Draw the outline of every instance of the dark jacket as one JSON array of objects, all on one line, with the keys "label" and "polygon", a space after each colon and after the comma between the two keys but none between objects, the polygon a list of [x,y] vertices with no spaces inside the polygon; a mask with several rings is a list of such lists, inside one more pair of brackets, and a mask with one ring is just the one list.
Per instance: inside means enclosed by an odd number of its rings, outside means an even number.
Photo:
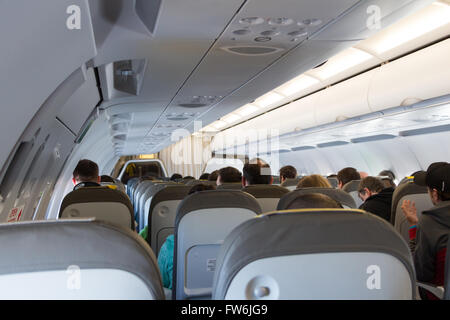
[{"label": "dark jacket", "polygon": [[423,212],[420,218],[416,229],[410,229],[410,238],[412,246],[417,280],[421,282],[426,282],[441,286],[444,284],[446,247],[448,238],[450,231],[450,201],[445,201],[439,203],[431,209]]},{"label": "dark jacket", "polygon": [[385,188],[380,192],[368,198],[359,208],[366,211],[376,215],[390,222],[392,200],[393,196],[394,188]]}]

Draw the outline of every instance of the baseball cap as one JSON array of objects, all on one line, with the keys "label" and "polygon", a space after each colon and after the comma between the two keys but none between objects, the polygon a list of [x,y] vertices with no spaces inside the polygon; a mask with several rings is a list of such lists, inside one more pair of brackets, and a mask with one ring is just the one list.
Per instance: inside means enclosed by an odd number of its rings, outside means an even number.
[{"label": "baseball cap", "polygon": [[417,172],[414,176],[414,183],[422,186],[426,186],[431,189],[435,189],[441,192],[445,192],[446,193],[450,192],[450,163],[444,162],[437,162],[432,164],[428,167],[427,171]]}]

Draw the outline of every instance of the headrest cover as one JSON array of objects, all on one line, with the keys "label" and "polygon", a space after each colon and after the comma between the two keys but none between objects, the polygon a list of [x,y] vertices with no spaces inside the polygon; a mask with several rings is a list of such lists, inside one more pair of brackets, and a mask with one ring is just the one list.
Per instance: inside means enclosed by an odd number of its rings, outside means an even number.
[{"label": "headrest cover", "polygon": [[315,193],[323,194],[328,196],[338,202],[342,205],[351,208],[356,208],[355,202],[351,195],[344,191],[338,189],[330,188],[303,188],[292,191],[281,198],[277,206],[277,210],[285,210],[295,199],[301,195]]},{"label": "headrest cover", "polygon": [[271,185],[251,185],[243,188],[242,191],[246,192],[252,195],[256,198],[280,198],[284,195],[290,192],[289,191],[289,190],[281,186]]}]

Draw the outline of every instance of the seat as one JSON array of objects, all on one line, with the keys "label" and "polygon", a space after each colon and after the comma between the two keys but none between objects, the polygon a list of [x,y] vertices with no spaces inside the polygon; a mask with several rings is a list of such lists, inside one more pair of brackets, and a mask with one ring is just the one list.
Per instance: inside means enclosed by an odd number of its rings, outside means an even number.
[{"label": "seat", "polygon": [[301,178],[299,177],[295,178],[290,178],[285,180],[280,186],[284,187],[291,191],[296,189],[297,185]]},{"label": "seat", "polygon": [[126,194],[120,191],[106,187],[84,187],[73,191],[66,195],[60,207],[59,216],[60,219],[69,218],[79,218],[94,217],[98,220],[102,220],[135,231],[135,223],[132,204]]},{"label": "seat", "polygon": [[410,200],[415,202],[415,206],[417,210],[417,215],[420,220],[422,211],[427,210],[433,207],[433,204],[426,188],[428,187],[420,186],[410,181],[406,183],[399,185],[395,190],[393,194],[391,214],[391,222],[395,229],[401,234],[405,241],[409,242],[409,224],[404,215],[402,211],[401,206],[404,200]]},{"label": "seat", "polygon": [[10,223],[0,225],[0,299],[50,299],[54,300],[77,299],[85,300],[90,299],[133,299],[165,299],[156,258],[147,243],[134,232],[104,222],[91,220],[53,220]]},{"label": "seat", "polygon": [[329,188],[301,188],[303,189],[298,189],[291,192],[285,195],[281,198],[279,202],[276,210],[286,210],[289,206],[295,199],[301,195],[313,193],[317,193],[326,195],[340,203],[343,207],[349,209],[353,209],[357,207],[352,197],[347,193],[339,189]]},{"label": "seat", "polygon": [[241,190],[242,188],[242,184],[240,183],[224,183],[218,186],[217,185],[217,190]]},{"label": "seat", "polygon": [[246,192],[254,196],[260,205],[263,212],[268,212],[276,210],[279,200],[282,197],[290,191],[284,187],[273,185],[251,185],[243,188],[242,191]]},{"label": "seat", "polygon": [[134,209],[134,215],[136,220],[138,220],[139,212],[139,211],[141,207],[140,205],[142,204],[141,199],[146,190],[152,186],[155,182],[147,180],[146,181],[142,181],[136,189],[136,190],[134,194],[133,201],[132,201]]},{"label": "seat", "polygon": [[177,208],[180,203],[188,194],[192,186],[185,186],[181,185],[179,186],[169,185],[156,192],[152,198],[148,214],[148,220],[149,227],[147,240],[155,253],[158,256],[160,248],[168,236],[174,233],[175,220]]},{"label": "seat", "polygon": [[350,194],[353,198],[355,202],[357,207],[359,207],[363,202],[359,197],[359,185],[361,181],[362,180],[352,180],[343,186],[342,190]]},{"label": "seat", "polygon": [[278,176],[272,176],[273,178],[273,185],[280,185],[280,177]]},{"label": "seat", "polygon": [[129,179],[126,185],[126,191],[127,195],[131,198],[132,192],[134,188],[137,184],[139,180],[139,178],[132,178],[130,179]]},{"label": "seat", "polygon": [[[450,253],[446,253],[445,271],[444,290],[444,300],[450,300]],[[450,249],[450,235],[449,233],[447,245],[447,251],[449,247]]]},{"label": "seat", "polygon": [[188,196],[178,207],[175,225],[173,283],[173,299],[210,299],[211,295],[212,282],[215,268],[216,257],[222,242],[230,231],[243,222],[254,217],[262,211],[255,197],[241,191],[233,190],[212,190],[199,192]]},{"label": "seat", "polygon": [[376,216],[361,210],[337,209],[306,209],[282,211],[262,215],[241,224],[228,235],[222,246],[218,257],[213,284],[213,299],[221,300],[276,299],[308,300],[399,299],[413,299],[415,295],[415,275],[411,253],[408,246],[388,222]]},{"label": "seat", "polygon": [[333,188],[337,188],[338,186],[338,179],[334,177],[327,177],[327,179],[330,184]]}]

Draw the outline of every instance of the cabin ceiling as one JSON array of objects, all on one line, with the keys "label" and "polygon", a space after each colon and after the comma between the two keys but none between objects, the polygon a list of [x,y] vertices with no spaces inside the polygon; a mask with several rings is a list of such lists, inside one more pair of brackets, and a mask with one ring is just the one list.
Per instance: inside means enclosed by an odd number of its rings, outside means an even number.
[{"label": "cabin ceiling", "polygon": [[[343,0],[209,0],[151,1],[91,0],[89,4],[98,55],[90,62],[98,68],[103,98],[101,108],[109,120],[111,139],[117,155],[126,155],[157,152],[173,143],[170,136],[175,130],[186,129],[193,133],[195,121],[197,130],[251,101],[282,83],[323,62],[344,48],[354,45],[367,35],[366,20],[351,19],[350,13],[364,9],[373,1]],[[412,0],[381,1],[376,2],[389,8],[384,12],[393,12],[415,1]]]}]

